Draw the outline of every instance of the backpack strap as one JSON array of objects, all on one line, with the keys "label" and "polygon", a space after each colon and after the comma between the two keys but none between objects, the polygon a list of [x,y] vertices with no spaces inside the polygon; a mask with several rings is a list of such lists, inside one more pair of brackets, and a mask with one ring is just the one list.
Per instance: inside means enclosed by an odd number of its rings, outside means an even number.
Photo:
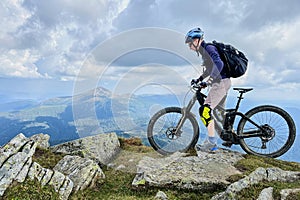
[{"label": "backpack strap", "polygon": [[228,60],[223,51],[225,51],[222,49],[225,49],[225,45],[222,43],[216,42],[218,41],[213,40],[211,44],[210,42],[209,44],[215,46],[219,54],[221,59],[223,62],[226,72],[229,76],[231,74],[231,70]]}]

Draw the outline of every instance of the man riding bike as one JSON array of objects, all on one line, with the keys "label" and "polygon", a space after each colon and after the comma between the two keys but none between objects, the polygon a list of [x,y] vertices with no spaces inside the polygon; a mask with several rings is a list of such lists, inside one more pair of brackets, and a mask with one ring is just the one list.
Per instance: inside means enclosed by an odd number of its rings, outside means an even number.
[{"label": "man riding bike", "polygon": [[217,141],[218,137],[215,135],[214,120],[212,116],[212,111],[217,105],[221,104],[222,106],[225,105],[227,93],[231,86],[230,76],[222,61],[217,49],[214,45],[206,43],[203,38],[204,32],[199,28],[194,28],[187,33],[185,39],[185,43],[188,44],[189,48],[197,53],[198,56],[201,55],[205,69],[204,73],[198,78],[191,81],[191,84],[196,84],[208,77],[207,81],[201,83],[202,87],[210,86],[210,90],[204,103],[200,108],[199,111],[202,121],[207,128],[208,132],[208,136],[206,140],[201,144],[197,145],[197,149],[207,152],[214,151],[218,149],[217,145]]}]

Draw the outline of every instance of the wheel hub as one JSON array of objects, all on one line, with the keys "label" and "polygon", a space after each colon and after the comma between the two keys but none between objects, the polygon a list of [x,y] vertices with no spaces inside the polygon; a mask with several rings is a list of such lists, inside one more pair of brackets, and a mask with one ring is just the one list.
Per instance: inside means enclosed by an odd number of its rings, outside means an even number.
[{"label": "wheel hub", "polygon": [[262,126],[263,131],[264,129],[263,134],[263,136],[261,137],[263,141],[267,142],[268,141],[272,140],[275,136],[275,129],[270,126],[267,124],[266,124]]},{"label": "wheel hub", "polygon": [[174,127],[169,127],[166,132],[167,139],[168,138],[172,140],[174,140],[178,139],[181,133],[180,129],[179,132],[178,130],[176,135],[176,128]]}]

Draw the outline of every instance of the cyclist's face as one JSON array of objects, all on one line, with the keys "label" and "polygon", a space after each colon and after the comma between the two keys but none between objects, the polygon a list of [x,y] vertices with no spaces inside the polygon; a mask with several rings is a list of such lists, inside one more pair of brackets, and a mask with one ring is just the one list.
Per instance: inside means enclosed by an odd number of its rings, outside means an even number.
[{"label": "cyclist's face", "polygon": [[201,40],[197,38],[198,39],[194,39],[192,42],[188,43],[190,49],[194,51],[198,50],[200,43]]}]

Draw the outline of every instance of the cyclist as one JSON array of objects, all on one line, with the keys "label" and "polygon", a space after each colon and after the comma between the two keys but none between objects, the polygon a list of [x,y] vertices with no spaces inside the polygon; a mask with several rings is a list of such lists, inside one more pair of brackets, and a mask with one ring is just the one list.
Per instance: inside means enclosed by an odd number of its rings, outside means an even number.
[{"label": "cyclist", "polygon": [[191,81],[191,84],[196,84],[202,81],[208,77],[208,79],[206,82],[202,82],[201,85],[204,88],[210,85],[210,89],[204,104],[199,109],[200,116],[202,121],[207,128],[208,132],[208,136],[205,141],[201,144],[196,146],[197,150],[208,152],[218,150],[217,141],[218,137],[215,135],[214,122],[213,118],[211,114],[213,109],[219,104],[225,104],[227,93],[231,86],[231,82],[230,77],[225,67],[215,46],[209,44],[204,41],[204,32],[199,28],[194,28],[187,33],[185,39],[185,43],[188,44],[189,48],[197,53],[198,56],[201,55],[205,69],[202,75],[198,78]]}]

